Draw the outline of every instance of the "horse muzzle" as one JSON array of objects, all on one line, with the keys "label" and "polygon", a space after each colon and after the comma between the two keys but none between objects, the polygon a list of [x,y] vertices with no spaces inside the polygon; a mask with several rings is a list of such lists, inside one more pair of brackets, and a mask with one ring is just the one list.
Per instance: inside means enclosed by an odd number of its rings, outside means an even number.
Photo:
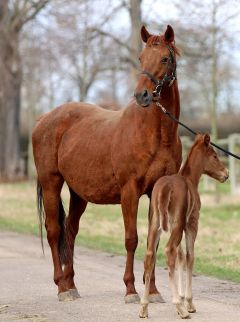
[{"label": "horse muzzle", "polygon": [[152,94],[149,93],[147,89],[146,89],[141,92],[135,93],[134,95],[136,99],[137,104],[143,107],[148,107],[151,103],[153,98]]}]

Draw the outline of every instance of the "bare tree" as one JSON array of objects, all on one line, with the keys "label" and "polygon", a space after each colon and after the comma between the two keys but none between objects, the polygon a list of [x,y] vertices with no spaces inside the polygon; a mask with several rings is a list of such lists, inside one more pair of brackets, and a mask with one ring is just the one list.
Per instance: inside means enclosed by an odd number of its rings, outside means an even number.
[{"label": "bare tree", "polygon": [[131,67],[132,81],[131,88],[133,89],[136,83],[137,69],[139,61],[138,62],[139,53],[141,52],[142,48],[142,41],[140,36],[140,32],[142,24],[142,15],[141,8],[142,0],[130,0],[129,12],[131,24],[131,37],[130,35],[132,51],[130,53],[131,61],[136,63]]},{"label": "bare tree", "polygon": [[45,7],[49,0],[34,1],[26,0],[17,0],[13,1],[7,0],[2,0],[0,3],[0,76],[1,74],[0,83],[0,178],[10,179],[16,177],[19,173],[20,169],[19,164],[20,158],[19,135],[19,125],[21,102],[20,94],[22,75],[21,60],[19,50],[19,35],[24,25],[31,20]]},{"label": "bare tree", "polygon": [[[181,92],[190,98],[186,105],[192,107],[192,111],[196,111],[195,115],[201,116],[201,113],[207,113],[211,123],[212,140],[217,140],[218,136],[218,129],[217,122],[219,111],[219,107],[222,105],[220,99],[225,89],[230,89],[226,82],[231,82],[230,73],[225,74],[224,80],[225,88],[222,85],[224,69],[226,69],[226,61],[223,65],[224,57],[233,57],[232,45],[236,40],[236,31],[232,32],[231,22],[235,19],[240,16],[240,10],[235,7],[235,1],[214,0],[210,0],[206,2],[201,2],[194,0],[190,2],[186,1],[173,0],[175,6],[178,11],[178,15],[182,17],[181,24],[176,20],[177,39],[180,39],[180,46],[183,52],[183,64],[185,72],[183,82],[187,91]],[[233,67],[232,63],[229,59],[228,64],[229,71]],[[189,118],[189,110],[187,114]]]}]

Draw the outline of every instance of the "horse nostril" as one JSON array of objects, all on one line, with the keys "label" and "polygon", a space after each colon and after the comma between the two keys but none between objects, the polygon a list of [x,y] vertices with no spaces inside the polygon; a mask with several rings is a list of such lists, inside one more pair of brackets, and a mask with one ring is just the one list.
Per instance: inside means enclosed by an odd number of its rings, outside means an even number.
[{"label": "horse nostril", "polygon": [[148,96],[148,91],[146,90],[144,90],[142,96],[145,98],[149,97]]},{"label": "horse nostril", "polygon": [[147,89],[142,90],[144,91],[139,92],[135,92],[134,95],[138,104],[144,107],[145,107],[149,106],[152,100],[152,98],[151,93],[150,95]]}]

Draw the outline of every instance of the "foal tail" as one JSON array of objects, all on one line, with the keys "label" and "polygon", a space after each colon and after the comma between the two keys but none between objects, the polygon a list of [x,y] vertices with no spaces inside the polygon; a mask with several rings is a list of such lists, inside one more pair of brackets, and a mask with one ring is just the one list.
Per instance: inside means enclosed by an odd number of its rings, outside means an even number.
[{"label": "foal tail", "polygon": [[[62,264],[67,264],[69,260],[70,254],[70,248],[66,238],[65,229],[66,231],[65,222],[66,215],[65,213],[61,198],[60,197],[59,206],[59,210],[58,223],[60,227],[60,233],[58,245],[59,254],[60,260]],[[43,234],[43,228],[42,230],[43,223],[46,219],[46,217],[44,209],[43,194],[43,190],[41,185],[39,181],[37,181],[37,206],[39,219],[39,223],[41,242],[42,249],[44,255]]]},{"label": "foal tail", "polygon": [[169,221],[168,214],[168,209],[170,201],[171,194],[171,190],[168,185],[164,185],[161,191],[160,192],[158,200],[158,209],[160,217],[160,225],[163,230],[167,232],[168,230],[168,225]]}]

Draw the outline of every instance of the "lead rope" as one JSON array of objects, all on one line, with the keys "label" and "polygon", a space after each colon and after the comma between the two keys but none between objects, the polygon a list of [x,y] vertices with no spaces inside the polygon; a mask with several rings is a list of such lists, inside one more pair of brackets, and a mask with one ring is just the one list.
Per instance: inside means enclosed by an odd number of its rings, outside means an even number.
[{"label": "lead rope", "polygon": [[[166,115],[171,119],[177,123],[179,124],[190,132],[195,135],[197,135],[197,132],[196,132],[180,121],[172,115],[169,111],[164,108],[160,102],[156,102],[156,105],[161,108],[162,112]],[[240,160],[240,156],[237,155],[223,148],[212,142],[210,142],[210,144],[218,149],[231,156],[239,160]]]}]

